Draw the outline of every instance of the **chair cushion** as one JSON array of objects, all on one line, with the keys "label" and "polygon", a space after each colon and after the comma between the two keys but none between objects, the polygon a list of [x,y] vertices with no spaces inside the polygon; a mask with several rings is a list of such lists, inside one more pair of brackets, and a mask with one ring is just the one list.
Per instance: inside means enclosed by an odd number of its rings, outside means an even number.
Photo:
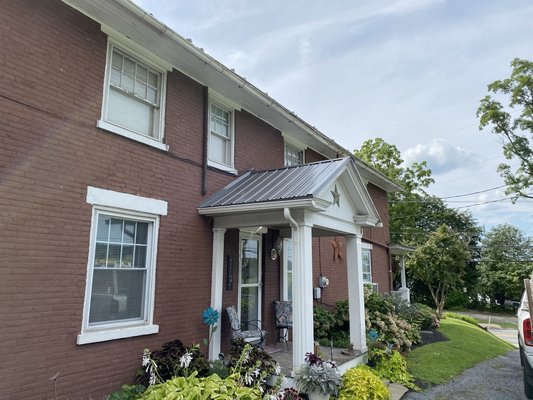
[{"label": "chair cushion", "polygon": [[293,323],[292,318],[292,301],[274,301],[275,311],[275,320],[277,328],[291,328]]},{"label": "chair cushion", "polygon": [[232,336],[238,336],[238,335],[241,330],[240,322],[238,317],[237,312],[234,306],[231,306],[226,308],[226,310],[228,314],[230,324],[232,332]]},{"label": "chair cushion", "polygon": [[258,330],[250,330],[246,331],[241,331],[238,336],[244,339],[257,337],[255,338],[259,339],[264,336],[268,333],[266,331]]}]

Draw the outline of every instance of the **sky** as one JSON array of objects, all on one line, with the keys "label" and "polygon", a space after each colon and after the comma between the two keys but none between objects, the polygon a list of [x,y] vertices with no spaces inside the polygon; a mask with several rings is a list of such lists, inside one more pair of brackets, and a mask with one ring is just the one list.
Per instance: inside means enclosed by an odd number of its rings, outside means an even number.
[{"label": "sky", "polygon": [[533,200],[506,201],[505,187],[489,191],[504,184],[496,169],[498,164],[508,161],[503,157],[501,142],[489,130],[479,131],[476,112],[480,99],[487,94],[487,84],[510,75],[510,63],[515,57],[533,60],[533,3],[529,0],[329,0],[254,1],[250,0],[134,0],[158,19],[255,85],[345,148],[351,150],[358,149],[365,140],[380,137],[400,150],[406,163],[427,161],[436,182],[427,191],[442,198],[478,192],[469,196],[449,198],[446,203],[451,207],[470,210],[481,226],[488,230],[497,224],[507,223],[517,226],[528,236],[533,236]]}]

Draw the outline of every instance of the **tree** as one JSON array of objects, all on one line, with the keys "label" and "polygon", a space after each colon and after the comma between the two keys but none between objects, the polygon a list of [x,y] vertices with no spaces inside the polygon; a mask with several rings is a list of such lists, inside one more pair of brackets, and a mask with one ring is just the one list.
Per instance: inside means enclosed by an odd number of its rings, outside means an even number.
[{"label": "tree", "polygon": [[480,287],[484,293],[493,299],[500,296],[504,299],[518,300],[523,290],[523,279],[529,277],[533,271],[533,238],[526,237],[521,230],[514,226],[507,224],[503,224],[494,227],[483,237],[482,242],[481,260],[478,265]]},{"label": "tree", "polygon": [[[529,141],[533,138],[533,62],[516,58],[510,63],[513,69],[510,78],[495,81],[488,85],[488,91],[497,94],[501,94],[508,98],[508,106],[514,111],[508,111],[499,101],[488,95],[481,100],[477,115],[480,119],[480,130],[490,125],[494,134],[498,135],[502,143],[504,156],[509,160],[517,159],[520,165],[514,169],[508,164],[503,163],[498,166],[498,171],[504,179],[507,186],[506,195],[514,194],[514,202],[518,197],[533,198],[533,194],[529,191],[533,186],[533,150]],[[512,117],[516,112],[520,112],[517,117]]]},{"label": "tree", "polygon": [[459,288],[463,284],[463,280],[467,263],[470,258],[470,254],[467,248],[467,244],[461,240],[460,236],[447,226],[442,225],[434,232],[430,234],[425,243],[417,247],[408,260],[407,265],[415,277],[426,283],[436,306],[436,310],[439,317],[442,316],[446,298],[450,290]]},{"label": "tree", "polygon": [[425,194],[425,189],[434,181],[426,162],[412,164],[408,166],[403,166],[404,162],[400,152],[396,146],[387,143],[380,137],[366,140],[359,150],[354,150],[354,155],[402,186],[402,191],[388,194],[389,206],[389,229],[392,242],[408,244],[412,242],[411,234],[407,240],[409,229],[415,225],[418,214],[418,205]]}]

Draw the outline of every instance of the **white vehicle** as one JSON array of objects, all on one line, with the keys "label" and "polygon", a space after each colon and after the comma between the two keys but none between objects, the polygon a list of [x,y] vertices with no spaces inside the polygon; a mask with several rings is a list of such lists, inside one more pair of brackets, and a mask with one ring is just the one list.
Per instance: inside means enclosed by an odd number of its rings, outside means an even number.
[{"label": "white vehicle", "polygon": [[517,314],[518,318],[518,339],[521,363],[523,371],[524,393],[528,399],[533,399],[533,342],[531,318],[533,305],[532,292],[532,279],[527,279],[524,281],[526,289],[523,294]]}]

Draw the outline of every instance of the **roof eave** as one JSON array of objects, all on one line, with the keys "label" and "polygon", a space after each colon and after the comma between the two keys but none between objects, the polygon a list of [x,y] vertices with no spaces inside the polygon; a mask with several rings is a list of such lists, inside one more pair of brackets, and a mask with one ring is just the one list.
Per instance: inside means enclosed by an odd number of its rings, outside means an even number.
[{"label": "roof eave", "polygon": [[331,202],[315,198],[306,198],[302,199],[285,200],[254,203],[236,204],[224,206],[202,207],[197,208],[199,215],[214,216],[252,212],[282,210],[287,207],[291,209],[298,208],[321,212],[325,210],[331,203]]}]

